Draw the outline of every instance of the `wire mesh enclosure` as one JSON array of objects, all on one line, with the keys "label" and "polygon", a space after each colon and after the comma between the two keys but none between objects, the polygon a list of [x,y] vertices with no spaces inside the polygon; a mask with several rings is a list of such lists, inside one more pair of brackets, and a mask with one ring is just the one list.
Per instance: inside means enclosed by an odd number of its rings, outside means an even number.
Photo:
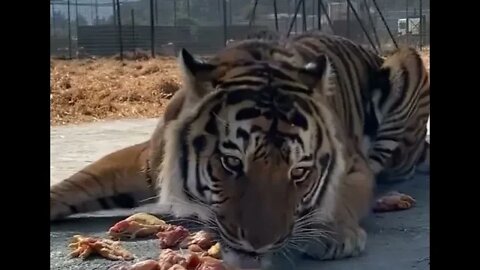
[{"label": "wire mesh enclosure", "polygon": [[314,29],[343,36],[371,47],[378,52],[392,49],[401,44],[418,47],[429,46],[430,18],[429,0],[248,0],[50,0],[51,16],[50,49],[52,56],[69,59],[96,56],[110,56],[117,55],[122,59],[133,54],[164,55],[176,55],[179,49],[186,48],[199,55],[208,55],[215,52],[233,40],[242,39],[250,32],[262,30],[273,30],[284,36],[292,36]]}]

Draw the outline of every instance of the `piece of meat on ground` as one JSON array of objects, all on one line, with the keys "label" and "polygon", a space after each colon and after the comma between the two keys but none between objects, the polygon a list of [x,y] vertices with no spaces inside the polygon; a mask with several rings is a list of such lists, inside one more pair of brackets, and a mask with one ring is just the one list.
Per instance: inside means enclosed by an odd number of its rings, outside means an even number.
[{"label": "piece of meat on ground", "polygon": [[396,191],[392,191],[382,196],[377,200],[373,209],[374,212],[386,212],[404,210],[412,208],[415,205],[416,201],[410,196]]},{"label": "piece of meat on ground", "polygon": [[182,226],[178,226],[172,225],[167,229],[158,233],[157,234],[158,239],[159,237],[160,242],[160,246],[162,249],[175,247],[179,244],[186,238],[189,236],[189,231],[185,228]]}]

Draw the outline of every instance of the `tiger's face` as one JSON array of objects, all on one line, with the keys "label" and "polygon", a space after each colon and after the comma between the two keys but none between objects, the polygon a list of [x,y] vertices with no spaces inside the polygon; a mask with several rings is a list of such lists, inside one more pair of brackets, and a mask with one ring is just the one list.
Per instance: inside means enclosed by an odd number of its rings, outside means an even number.
[{"label": "tiger's face", "polygon": [[[322,116],[322,109],[313,101],[311,80],[301,79],[304,71],[292,67],[284,68],[277,63],[262,61],[246,61],[242,54],[242,64],[230,65],[232,58],[227,63],[205,64],[193,59],[187,52],[183,50],[183,61],[191,77],[187,79],[191,92],[186,93],[182,111],[177,119],[170,124],[164,164],[162,170],[162,184],[161,203],[172,203],[172,209],[178,215],[187,215],[187,204],[200,217],[214,224],[225,245],[230,249],[245,255],[258,256],[283,247],[301,225],[302,217],[316,207],[327,188],[328,176],[335,163],[335,153],[332,143],[333,134],[326,128],[330,120]],[[316,75],[318,84],[324,73],[322,73]]]}]

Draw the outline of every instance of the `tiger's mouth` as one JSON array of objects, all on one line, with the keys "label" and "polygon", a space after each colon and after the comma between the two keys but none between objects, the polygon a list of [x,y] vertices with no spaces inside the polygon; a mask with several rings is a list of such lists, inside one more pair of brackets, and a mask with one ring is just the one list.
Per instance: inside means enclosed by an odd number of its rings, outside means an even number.
[{"label": "tiger's mouth", "polygon": [[265,254],[259,254],[255,252],[250,252],[224,245],[223,244],[222,256],[225,262],[230,265],[241,268],[243,270],[252,269],[264,269],[264,265],[268,264]]}]

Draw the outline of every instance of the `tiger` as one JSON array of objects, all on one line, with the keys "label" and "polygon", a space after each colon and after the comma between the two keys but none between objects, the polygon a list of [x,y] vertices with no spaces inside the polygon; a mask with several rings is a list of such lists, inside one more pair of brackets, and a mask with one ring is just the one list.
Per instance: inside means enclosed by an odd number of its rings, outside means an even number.
[{"label": "tiger", "polygon": [[346,38],[315,31],[311,31],[284,40],[252,38],[230,44],[210,58],[201,60],[184,49],[180,51],[178,59],[182,75],[182,87],[173,97],[148,141],[109,154],[52,187],[50,193],[51,221],[59,220],[73,214],[103,209],[136,207],[149,198],[155,198],[155,205],[176,217],[195,217],[214,229],[220,240],[225,262],[239,266],[247,264],[268,265],[273,255],[291,247],[314,259],[328,260],[359,256],[366,248],[367,234],[360,224],[370,211],[377,179],[408,179],[420,164],[427,162],[430,147],[426,139],[426,123],[429,117],[429,76],[418,53],[413,48],[403,47],[384,57]]}]

